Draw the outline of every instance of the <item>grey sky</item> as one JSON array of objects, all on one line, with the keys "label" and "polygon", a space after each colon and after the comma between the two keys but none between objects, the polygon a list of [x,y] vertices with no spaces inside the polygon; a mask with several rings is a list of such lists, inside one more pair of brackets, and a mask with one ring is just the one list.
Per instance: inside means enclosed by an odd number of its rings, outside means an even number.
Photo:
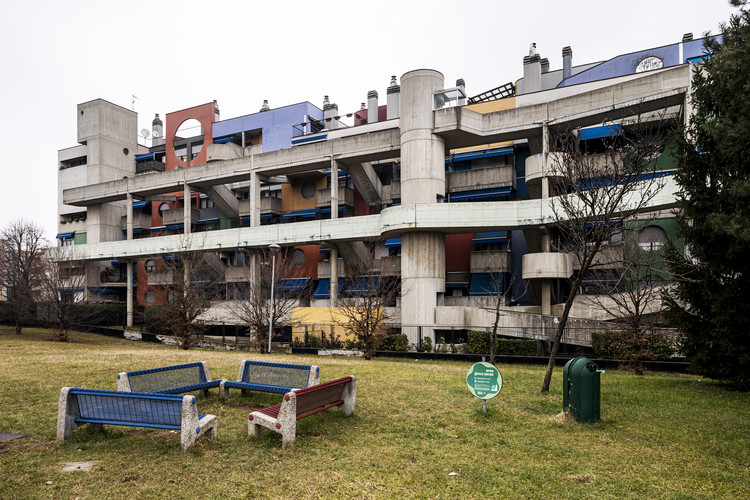
[{"label": "grey sky", "polygon": [[693,32],[696,38],[727,20],[732,10],[726,0],[679,0],[611,2],[595,1],[384,1],[272,2],[244,1],[20,1],[0,0],[0,88],[4,103],[2,183],[5,191],[0,198],[0,228],[18,217],[40,224],[51,241],[56,234],[57,150],[76,145],[76,104],[100,97],[139,112],[139,129],[149,128],[154,113],[164,114],[217,99],[224,119],[257,111],[266,98],[272,108],[308,100],[321,108],[323,95],[329,95],[343,113],[356,111],[370,89],[379,91],[383,104],[390,77],[421,67],[443,71],[447,85],[463,77],[470,96],[522,77],[522,59],[533,41],[542,56],[549,58],[551,69],[561,68],[561,47],[571,45],[574,65],[602,60],[624,53],[681,41],[682,33]]}]

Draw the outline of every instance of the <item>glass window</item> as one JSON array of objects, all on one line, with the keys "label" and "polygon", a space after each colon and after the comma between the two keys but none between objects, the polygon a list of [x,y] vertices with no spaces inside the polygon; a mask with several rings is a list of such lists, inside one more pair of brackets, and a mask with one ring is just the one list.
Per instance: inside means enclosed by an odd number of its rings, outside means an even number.
[{"label": "glass window", "polygon": [[637,242],[640,248],[646,251],[657,251],[663,248],[667,241],[667,236],[665,231],[660,227],[651,225],[639,231],[637,238]]}]

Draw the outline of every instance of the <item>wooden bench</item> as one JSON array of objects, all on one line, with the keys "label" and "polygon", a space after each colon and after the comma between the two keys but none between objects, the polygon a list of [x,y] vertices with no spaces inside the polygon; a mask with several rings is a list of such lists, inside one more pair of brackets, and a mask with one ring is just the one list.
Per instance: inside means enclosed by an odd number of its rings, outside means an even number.
[{"label": "wooden bench", "polygon": [[263,428],[282,434],[282,448],[295,441],[296,431],[296,421],[311,415],[336,406],[342,406],[347,417],[354,411],[356,395],[356,378],[353,375],[306,388],[288,392],[284,397],[282,403],[250,413],[248,417],[248,434],[254,437],[259,437]]},{"label": "wooden bench", "polygon": [[240,367],[237,381],[222,380],[220,386],[220,397],[228,398],[229,388],[241,389],[243,394],[247,391],[254,391],[284,394],[294,389],[305,388],[319,383],[319,367],[312,365],[302,365],[278,363],[244,360]]},{"label": "wooden bench", "polygon": [[100,431],[103,424],[168,429],[181,431],[181,444],[184,450],[191,446],[200,435],[209,434],[216,439],[217,425],[217,416],[198,414],[195,396],[97,390],[65,387],[60,391],[57,426],[57,440],[61,441],[70,438],[74,429],[88,423],[96,432]]},{"label": "wooden bench", "polygon": [[200,390],[202,395],[206,397],[209,388],[219,387],[222,380],[212,380],[206,362],[193,363],[127,372],[117,374],[117,390],[129,392],[180,394]]}]

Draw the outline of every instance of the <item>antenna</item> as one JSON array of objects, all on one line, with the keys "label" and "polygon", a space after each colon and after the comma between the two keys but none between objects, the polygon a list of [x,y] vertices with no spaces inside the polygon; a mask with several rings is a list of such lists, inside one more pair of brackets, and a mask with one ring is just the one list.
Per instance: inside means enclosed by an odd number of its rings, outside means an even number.
[{"label": "antenna", "polygon": [[135,100],[140,98],[136,97],[138,96],[132,95],[132,101],[131,106],[133,111],[135,111],[135,106],[134,108]]},{"label": "antenna", "polygon": [[150,135],[150,131],[146,128],[145,128],[141,130],[141,134],[146,140]]}]

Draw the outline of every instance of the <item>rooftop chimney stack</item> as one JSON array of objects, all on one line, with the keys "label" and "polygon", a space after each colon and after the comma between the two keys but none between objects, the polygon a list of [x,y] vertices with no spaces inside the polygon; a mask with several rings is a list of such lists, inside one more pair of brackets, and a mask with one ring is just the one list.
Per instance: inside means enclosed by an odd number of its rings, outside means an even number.
[{"label": "rooftop chimney stack", "polygon": [[376,123],[378,120],[378,92],[374,90],[370,90],[367,95],[368,109],[368,123]]},{"label": "rooftop chimney stack", "polygon": [[541,62],[541,58],[536,49],[536,43],[532,43],[529,51],[529,55],[523,58],[524,70],[523,93],[526,94],[539,91],[541,90],[541,75],[542,71]]},{"label": "rooftop chimney stack", "polygon": [[683,44],[684,42],[688,42],[693,40],[693,33],[685,33],[683,36],[682,40]]},{"label": "rooftop chimney stack", "polygon": [[400,85],[397,84],[397,79],[394,74],[391,78],[390,84],[387,90],[387,120],[395,119],[400,117]]},{"label": "rooftop chimney stack", "polygon": [[164,140],[163,123],[158,114],[157,112],[152,122],[152,146],[164,144]]},{"label": "rooftop chimney stack", "polygon": [[541,71],[543,74],[548,72],[549,70],[549,62],[548,58],[545,58],[541,59]]},{"label": "rooftop chimney stack", "polygon": [[323,107],[325,127],[329,130],[333,130],[338,128],[338,120],[335,118],[338,114],[338,107],[335,103],[331,103],[328,95],[324,95]]},{"label": "rooftop chimney stack", "polygon": [[259,111],[260,112],[265,112],[270,110],[269,103],[268,105],[268,100],[263,100],[263,102],[262,106]]},{"label": "rooftop chimney stack", "polygon": [[456,87],[462,92],[464,97],[458,99],[458,106],[462,106],[466,105],[466,97],[465,82],[463,78],[460,78],[456,80]]},{"label": "rooftop chimney stack", "polygon": [[220,111],[218,105],[217,100],[213,100],[214,106],[214,112],[215,116],[214,117],[214,121],[216,122],[220,121]]},{"label": "rooftop chimney stack", "polygon": [[568,78],[572,77],[572,48],[569,46],[567,46],[562,49],[563,69],[563,81]]}]

